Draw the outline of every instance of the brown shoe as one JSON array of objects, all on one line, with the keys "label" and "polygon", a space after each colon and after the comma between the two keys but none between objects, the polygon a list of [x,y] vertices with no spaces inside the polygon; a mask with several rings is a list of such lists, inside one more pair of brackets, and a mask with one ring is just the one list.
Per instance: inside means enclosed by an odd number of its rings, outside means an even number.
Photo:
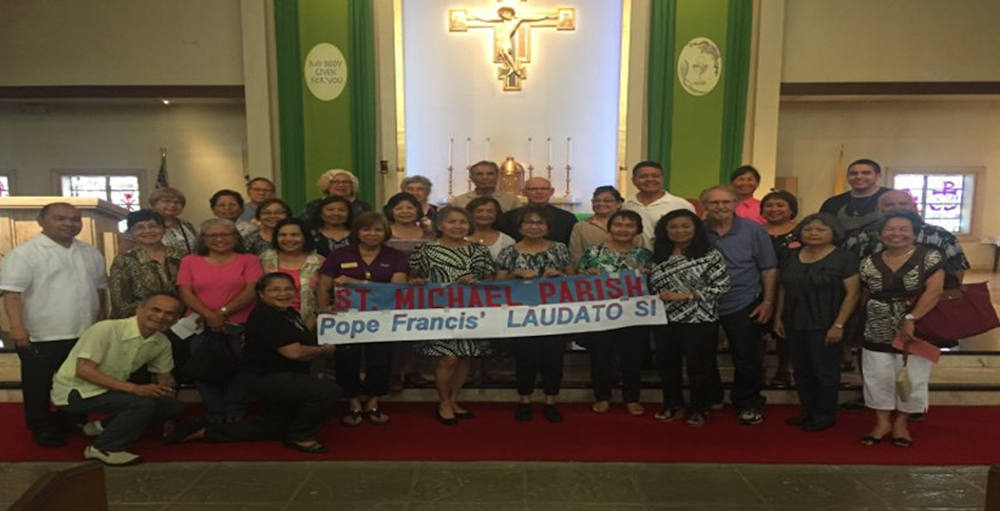
[{"label": "brown shoe", "polygon": [[644,408],[641,404],[637,402],[627,403],[626,402],[625,407],[628,413],[633,416],[642,416],[644,413]]},{"label": "brown shoe", "polygon": [[610,408],[610,405],[608,401],[600,401],[593,403],[591,407],[592,411],[599,414],[603,414],[608,412]]}]

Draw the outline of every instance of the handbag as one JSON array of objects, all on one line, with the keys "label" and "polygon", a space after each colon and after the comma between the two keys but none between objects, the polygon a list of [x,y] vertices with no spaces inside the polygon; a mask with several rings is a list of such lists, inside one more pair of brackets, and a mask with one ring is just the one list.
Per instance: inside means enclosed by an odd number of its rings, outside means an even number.
[{"label": "handbag", "polygon": [[908,400],[912,391],[912,384],[909,378],[907,369],[908,361],[908,350],[904,344],[903,357],[903,365],[896,374],[895,382],[896,394],[900,401],[904,402]]},{"label": "handbag", "polygon": [[957,340],[975,336],[1000,326],[1000,321],[993,306],[986,282],[962,285],[960,289],[952,291],[946,291],[936,306],[919,320],[915,326],[915,336],[926,340],[940,347],[952,347],[957,345]]},{"label": "handbag", "polygon": [[235,374],[239,363],[239,355],[234,349],[234,342],[238,343],[239,339],[229,332],[215,332],[207,330],[201,334],[200,342],[195,342],[190,356],[183,370],[196,381],[220,384],[230,381]]}]

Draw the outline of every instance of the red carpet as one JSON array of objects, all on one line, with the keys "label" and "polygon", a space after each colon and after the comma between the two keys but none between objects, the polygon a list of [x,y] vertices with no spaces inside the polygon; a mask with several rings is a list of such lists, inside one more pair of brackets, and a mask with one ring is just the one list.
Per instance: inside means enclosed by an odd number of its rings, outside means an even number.
[{"label": "red carpet", "polygon": [[[561,404],[565,422],[552,425],[543,419],[537,405],[533,422],[520,424],[513,419],[513,405],[502,403],[471,403],[466,406],[479,417],[450,428],[436,422],[433,403],[386,403],[383,410],[393,418],[388,426],[363,425],[347,429],[334,420],[319,438],[332,452],[324,455],[304,455],[283,447],[277,442],[225,444],[190,443],[177,446],[161,446],[152,432],[130,448],[150,461],[421,460],[460,461],[478,460],[603,462],[607,461],[650,462],[929,465],[986,465],[1000,463],[1000,442],[997,435],[1000,407],[933,407],[927,421],[910,426],[916,444],[907,450],[884,443],[873,447],[859,446],[857,439],[869,430],[874,420],[871,411],[841,412],[837,427],[821,433],[804,433],[783,423],[798,410],[793,406],[768,406],[765,424],[752,427],[740,426],[731,407],[712,414],[705,428],[691,428],[679,421],[664,424],[653,421],[650,406],[645,417],[630,417],[619,407],[604,415],[592,414],[588,404]],[[77,461],[89,440],[79,435],[70,437],[68,447],[49,450],[35,446],[24,426],[20,404],[0,402],[0,461]]]}]

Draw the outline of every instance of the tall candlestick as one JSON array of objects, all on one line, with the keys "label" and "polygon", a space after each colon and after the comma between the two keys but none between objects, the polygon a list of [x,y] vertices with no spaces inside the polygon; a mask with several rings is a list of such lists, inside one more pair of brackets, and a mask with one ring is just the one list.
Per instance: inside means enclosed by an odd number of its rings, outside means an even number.
[{"label": "tall candlestick", "polygon": [[567,137],[566,142],[566,162],[567,166],[572,165],[572,141],[571,137]]},{"label": "tall candlestick", "polygon": [[466,168],[467,170],[471,168],[471,137],[466,137]]},{"label": "tall candlestick", "polygon": [[484,147],[483,160],[489,160],[490,148],[490,139],[491,138],[487,137],[484,142]]},{"label": "tall candlestick", "polygon": [[531,178],[533,177],[533,169],[534,171],[533,162],[533,138],[528,136],[528,177]]},{"label": "tall candlestick", "polygon": [[448,149],[448,164],[449,168],[453,167],[453,148],[454,138],[450,136],[449,140]]},{"label": "tall candlestick", "polygon": [[546,137],[547,151],[546,177],[551,183],[553,166],[552,168],[552,150],[551,137]]}]

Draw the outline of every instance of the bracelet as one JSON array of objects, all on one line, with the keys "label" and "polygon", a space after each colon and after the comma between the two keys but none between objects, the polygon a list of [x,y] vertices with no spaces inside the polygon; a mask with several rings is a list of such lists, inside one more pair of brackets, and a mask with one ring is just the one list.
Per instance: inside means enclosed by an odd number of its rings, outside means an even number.
[{"label": "bracelet", "polygon": [[833,326],[833,328],[842,329],[840,330],[844,329],[844,324],[840,323],[835,323],[831,326]]}]

